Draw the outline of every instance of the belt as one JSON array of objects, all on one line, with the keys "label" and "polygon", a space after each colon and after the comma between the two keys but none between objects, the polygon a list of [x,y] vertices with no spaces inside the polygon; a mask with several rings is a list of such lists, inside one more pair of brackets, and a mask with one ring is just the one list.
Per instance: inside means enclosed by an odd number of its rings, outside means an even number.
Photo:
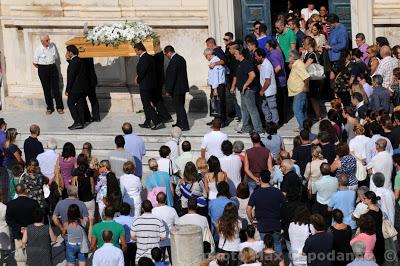
[{"label": "belt", "polygon": [[74,243],[68,242],[69,245],[77,246],[81,244],[82,243]]}]

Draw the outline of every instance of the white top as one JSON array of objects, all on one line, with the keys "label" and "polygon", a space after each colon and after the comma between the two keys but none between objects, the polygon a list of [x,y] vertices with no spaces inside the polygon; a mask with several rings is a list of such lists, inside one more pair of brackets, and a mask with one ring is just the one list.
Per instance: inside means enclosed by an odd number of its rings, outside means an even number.
[{"label": "white top", "polygon": [[7,223],[6,222],[6,214],[7,206],[4,204],[0,202],[0,233],[2,236],[0,239],[0,250],[9,250],[11,249],[10,234],[9,227]]},{"label": "white top", "polygon": [[48,47],[44,47],[41,43],[36,49],[34,53],[33,62],[34,64],[43,65],[49,65],[54,64],[57,58],[57,52],[54,44],[50,43]]},{"label": "white top", "polygon": [[205,135],[202,142],[201,147],[202,149],[206,149],[207,151],[207,159],[211,156],[215,156],[218,158],[222,157],[223,155],[221,148],[221,146],[222,142],[228,139],[228,135],[220,131],[215,131],[213,130]]},{"label": "white top", "polygon": [[230,179],[233,183],[235,190],[241,181],[241,171],[242,163],[240,157],[236,155],[232,154],[228,156],[225,156],[225,155],[220,158],[219,159],[222,171],[224,171],[227,175],[228,179]]},{"label": "white top", "polygon": [[204,230],[209,227],[209,225],[206,217],[203,216],[196,213],[193,214],[189,213],[188,213],[179,218],[177,224],[182,225],[196,225],[202,228],[202,231],[204,235]]},{"label": "white top", "polygon": [[243,199],[236,197],[239,203],[238,213],[240,218],[248,221],[249,222],[246,210],[248,205],[249,199],[250,198]]},{"label": "white top", "polygon": [[234,238],[230,240],[224,238],[224,237],[220,232],[220,239],[218,245],[219,248],[225,251],[230,251],[239,252],[240,248],[240,244],[239,231],[241,229],[242,225],[240,219],[239,221],[239,229],[235,234]]},{"label": "white top", "polygon": [[274,69],[271,63],[268,59],[264,59],[264,60],[260,67],[260,80],[261,88],[265,82],[266,78],[270,80],[270,85],[269,85],[264,93],[265,96],[267,97],[271,96],[276,95],[277,90]]},{"label": "white top", "polygon": [[308,19],[314,14],[319,14],[319,12],[315,9],[311,11],[307,8],[303,8],[301,11],[301,16],[305,18],[303,19],[307,22]]},{"label": "white top", "polygon": [[307,257],[302,255],[303,248],[306,240],[309,236],[310,234],[314,234],[315,230],[313,226],[311,225],[300,225],[296,223],[292,222],[293,223],[290,223],[288,232],[291,245],[292,254],[293,262],[296,265],[307,265]]},{"label": "white top", "polygon": [[361,215],[365,214],[368,210],[368,205],[364,204],[363,202],[359,202],[356,206],[354,211],[352,215],[356,218],[359,219]]},{"label": "white top", "polygon": [[122,250],[116,247],[114,247],[112,243],[104,243],[104,244],[101,248],[97,249],[93,256],[92,266],[124,266],[124,256]]},{"label": "white top", "polygon": [[47,177],[51,180],[54,178],[55,174],[55,170],[56,164],[58,157],[58,155],[56,151],[47,149],[42,153],[38,155],[36,159],[38,160],[39,166],[42,174]]},{"label": "white top", "polygon": [[174,225],[178,224],[178,218],[179,218],[175,209],[169,206],[165,205],[166,206],[161,206],[153,208],[152,210],[152,214],[154,215],[161,220],[162,220],[166,229],[167,237],[167,239],[160,242],[160,246],[162,247],[171,245],[170,240],[170,232]]},{"label": "white top", "polygon": [[172,165],[172,170],[173,174],[177,173],[179,169],[178,168],[175,163],[168,158],[161,158],[157,160],[158,167],[158,171],[160,171],[165,172],[169,174],[170,165]]},{"label": "white top", "polygon": [[[225,78],[226,74],[225,67],[221,65],[216,65],[212,68],[209,68],[208,73],[208,83],[211,87],[213,89],[217,89],[220,84],[225,84]],[[209,64],[215,63],[221,60],[218,56],[214,56],[209,62]]]},{"label": "white top", "polygon": [[263,241],[247,242],[240,243],[240,251],[247,247],[251,248],[252,249],[258,253],[262,251],[264,247],[264,245]]},{"label": "white top", "polygon": [[164,145],[168,146],[170,148],[171,152],[169,156],[170,159],[173,160],[174,160],[180,155],[179,140],[175,139],[170,139],[172,140],[167,141]]},{"label": "white top", "polygon": [[[120,186],[123,199],[123,201],[131,205],[132,206],[141,204],[142,200],[141,199],[142,184],[140,178],[132,174],[125,174],[120,177]],[[137,215],[141,215],[139,214],[134,214]]]},{"label": "white top", "polygon": [[377,188],[375,191],[377,197],[378,195],[381,199],[379,201],[380,207],[383,213],[385,213],[387,216],[392,225],[396,223],[394,223],[395,215],[395,200],[393,191],[386,188],[380,187],[382,188]]},{"label": "white top", "polygon": [[349,147],[350,153],[351,153],[357,157],[358,159],[363,160],[367,158],[367,154],[368,154],[371,140],[370,138],[365,136],[366,135],[356,135],[355,137],[351,139],[349,143]]},{"label": "white top", "polygon": [[[384,187],[391,190],[392,188],[392,184],[391,177],[392,173],[393,165],[392,155],[386,151],[382,151],[372,158],[371,162],[367,164],[367,169],[372,169],[372,174],[379,172],[383,173],[384,177],[385,175],[385,180]],[[376,186],[374,184],[371,179],[370,186],[370,190],[376,192],[377,190]]]},{"label": "white top", "polygon": [[193,152],[189,151],[187,152],[183,152],[179,157],[175,159],[175,163],[180,172],[181,175],[183,175],[184,170],[186,163],[192,161],[190,162],[196,163],[196,161],[199,156],[196,156]]}]

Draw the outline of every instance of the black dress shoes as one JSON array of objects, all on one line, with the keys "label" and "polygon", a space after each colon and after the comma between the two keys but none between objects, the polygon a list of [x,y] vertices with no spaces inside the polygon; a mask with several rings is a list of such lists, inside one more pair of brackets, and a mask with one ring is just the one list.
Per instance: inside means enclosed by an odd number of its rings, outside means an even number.
[{"label": "black dress shoes", "polygon": [[68,127],[68,129],[73,130],[79,129],[83,129],[85,127],[81,124],[75,124],[74,122],[74,124]]},{"label": "black dress shoes", "polygon": [[191,129],[189,128],[181,128],[181,131],[189,131]]},{"label": "black dress shoes", "polygon": [[139,127],[144,128],[151,128],[151,125],[147,124],[139,124]]},{"label": "black dress shoes", "polygon": [[93,118],[93,121],[96,122],[100,122],[102,120],[99,118]]},{"label": "black dress shoes", "polygon": [[165,127],[164,123],[160,123],[156,125],[155,124],[152,128],[151,126],[151,130],[156,130],[160,129],[165,128]]},{"label": "black dress shoes", "polygon": [[175,124],[172,124],[172,127],[177,127],[179,125]]},{"label": "black dress shoes", "polygon": [[167,119],[163,120],[163,123],[170,123],[174,121],[172,118]]}]

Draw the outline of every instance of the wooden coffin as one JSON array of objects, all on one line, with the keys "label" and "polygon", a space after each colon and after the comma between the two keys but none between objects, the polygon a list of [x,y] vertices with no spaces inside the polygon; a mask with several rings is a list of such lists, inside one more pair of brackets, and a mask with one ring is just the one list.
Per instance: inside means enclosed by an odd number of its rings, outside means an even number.
[{"label": "wooden coffin", "polygon": [[[68,45],[75,45],[79,50],[79,57],[83,58],[102,57],[125,57],[136,56],[135,50],[131,44],[127,41],[123,42],[117,46],[101,44],[97,45],[93,44],[89,41],[88,42],[84,36],[76,36],[72,39],[68,40],[65,44]],[[142,42],[146,49],[149,54],[153,54],[157,53],[161,51],[159,38],[149,38]]]}]

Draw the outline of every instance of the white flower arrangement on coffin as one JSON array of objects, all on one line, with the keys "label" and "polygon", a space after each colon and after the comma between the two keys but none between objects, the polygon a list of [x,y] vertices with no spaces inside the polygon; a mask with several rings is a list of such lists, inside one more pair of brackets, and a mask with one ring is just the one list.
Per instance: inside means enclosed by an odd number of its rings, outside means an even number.
[{"label": "white flower arrangement on coffin", "polygon": [[130,43],[132,46],[137,43],[141,42],[148,38],[156,38],[157,35],[150,26],[142,22],[126,22],[124,23],[115,23],[108,25],[98,26],[88,31],[85,35],[86,40],[90,41],[93,45],[105,44],[106,46],[111,45],[115,47],[126,41]]}]

